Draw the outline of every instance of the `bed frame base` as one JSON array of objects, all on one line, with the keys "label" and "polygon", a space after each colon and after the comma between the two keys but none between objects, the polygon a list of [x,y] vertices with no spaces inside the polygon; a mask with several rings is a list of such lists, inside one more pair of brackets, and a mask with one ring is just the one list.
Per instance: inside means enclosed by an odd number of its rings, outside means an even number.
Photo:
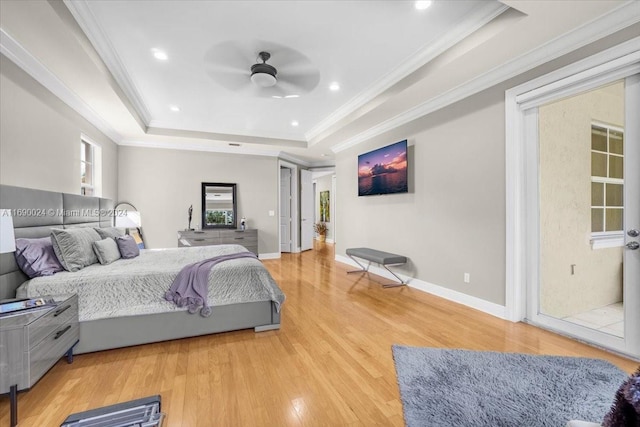
[{"label": "bed frame base", "polygon": [[118,317],[80,322],[80,341],[74,349],[74,354],[80,354],[150,343],[253,328],[257,332],[276,329],[280,328],[280,315],[275,308],[275,304],[270,301],[262,301],[211,307],[213,311],[210,317],[204,318],[198,314],[190,314],[184,311],[167,312],[124,317]]},{"label": "bed frame base", "polygon": [[262,332],[272,330],[278,330],[280,329],[280,325],[279,323],[277,324],[272,324],[268,325],[256,326],[254,329],[255,332]]}]

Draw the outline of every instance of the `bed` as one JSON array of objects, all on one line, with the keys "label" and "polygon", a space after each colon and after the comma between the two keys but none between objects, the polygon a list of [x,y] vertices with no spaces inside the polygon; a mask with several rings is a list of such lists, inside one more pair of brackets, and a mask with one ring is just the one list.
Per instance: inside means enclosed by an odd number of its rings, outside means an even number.
[{"label": "bed", "polygon": [[[192,314],[164,299],[164,294],[183,265],[217,256],[248,251],[239,245],[218,246],[141,250],[140,256],[132,259],[122,259],[106,265],[94,264],[75,272],[60,272],[51,276],[29,279],[18,267],[13,253],[0,255],[0,298],[27,297],[49,294],[77,293],[79,298],[80,318],[80,341],[73,352],[77,354],[207,334],[252,328],[257,332],[280,328],[280,309],[284,296],[260,261],[252,258],[234,259],[217,265],[210,273],[208,302],[212,309],[209,318],[198,313]],[[0,208],[14,210],[13,219],[16,238],[48,237],[53,229],[84,227],[110,228],[113,221],[113,200],[0,185]]]}]

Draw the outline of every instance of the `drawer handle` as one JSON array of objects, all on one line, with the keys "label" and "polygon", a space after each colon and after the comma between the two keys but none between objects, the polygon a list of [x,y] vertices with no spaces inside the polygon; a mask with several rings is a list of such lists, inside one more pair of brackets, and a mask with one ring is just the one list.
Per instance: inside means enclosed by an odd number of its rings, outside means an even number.
[{"label": "drawer handle", "polygon": [[235,237],[235,240],[242,240],[245,238],[243,237]]},{"label": "drawer handle", "polygon": [[70,308],[70,305],[68,305],[64,307],[57,310],[56,311],[54,314],[54,317],[56,317],[63,313],[65,311]]},{"label": "drawer handle", "polygon": [[67,325],[65,328],[57,332],[54,338],[56,340],[66,333],[71,327],[71,325]]},{"label": "drawer handle", "polygon": [[193,241],[205,241],[205,239],[203,238],[194,238]]}]

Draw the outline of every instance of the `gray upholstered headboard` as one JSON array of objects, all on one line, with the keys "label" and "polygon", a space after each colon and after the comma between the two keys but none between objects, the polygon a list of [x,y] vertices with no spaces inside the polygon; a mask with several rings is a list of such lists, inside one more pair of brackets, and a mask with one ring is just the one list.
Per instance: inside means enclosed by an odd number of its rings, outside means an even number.
[{"label": "gray upholstered headboard", "polygon": [[[16,238],[24,237],[33,238],[49,236],[52,228],[91,227],[110,227],[113,223],[113,216],[114,202],[109,199],[33,189],[4,185],[0,185],[0,209],[12,209],[14,229]],[[0,254],[0,299],[15,297],[15,290],[28,278],[18,267],[13,253]]]}]

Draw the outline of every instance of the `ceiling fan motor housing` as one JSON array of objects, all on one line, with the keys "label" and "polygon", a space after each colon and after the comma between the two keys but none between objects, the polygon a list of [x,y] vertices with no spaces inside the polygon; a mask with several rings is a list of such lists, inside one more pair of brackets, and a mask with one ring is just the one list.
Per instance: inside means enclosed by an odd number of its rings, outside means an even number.
[{"label": "ceiling fan motor housing", "polygon": [[270,59],[270,54],[266,52],[260,52],[259,56],[263,61],[263,63],[259,63],[252,65],[251,70],[251,78],[252,82],[262,87],[270,87],[275,85],[277,81],[276,74],[277,76],[277,72],[276,68],[268,64],[266,64],[266,60]]}]

